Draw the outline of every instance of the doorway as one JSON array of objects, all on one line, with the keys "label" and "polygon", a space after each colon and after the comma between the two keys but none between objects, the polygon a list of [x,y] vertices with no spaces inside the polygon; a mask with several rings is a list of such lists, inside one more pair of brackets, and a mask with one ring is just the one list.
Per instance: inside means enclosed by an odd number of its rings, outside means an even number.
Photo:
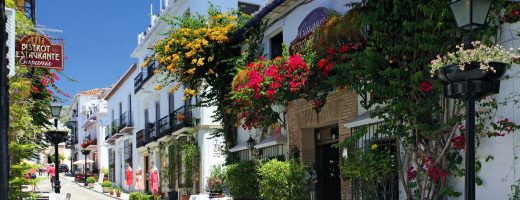
[{"label": "doorway", "polygon": [[145,156],[144,159],[144,163],[145,167],[144,165],[145,173],[143,174],[147,177],[144,177],[145,183],[145,190],[146,192],[150,192],[149,183],[149,156]]},{"label": "doorway", "polygon": [[340,163],[340,154],[338,149],[333,147],[333,145],[338,143],[339,139],[338,140],[339,131],[337,126],[332,127],[317,129],[315,130],[316,138],[316,155],[315,159],[316,167],[317,179],[317,183],[316,187],[318,200],[341,200],[341,182],[339,165]]}]

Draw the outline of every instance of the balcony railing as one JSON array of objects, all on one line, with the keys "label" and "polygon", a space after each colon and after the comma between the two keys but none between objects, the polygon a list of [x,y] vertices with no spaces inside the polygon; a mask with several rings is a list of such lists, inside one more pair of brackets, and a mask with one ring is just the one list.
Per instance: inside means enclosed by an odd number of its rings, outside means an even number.
[{"label": "balcony railing", "polygon": [[110,130],[111,130],[110,126],[108,126],[105,130],[105,141],[107,141],[112,135]]},{"label": "balcony railing", "polygon": [[130,111],[126,112],[124,112],[120,117],[120,126],[119,131],[125,128],[129,127],[133,127],[132,112]]},{"label": "balcony railing", "polygon": [[146,142],[147,138],[147,134],[145,134],[145,130],[144,129],[139,131],[136,134],[136,147],[139,148],[146,145],[147,144]]},{"label": "balcony railing", "polygon": [[146,69],[141,71],[134,79],[134,93],[137,93],[149,79],[153,76],[153,72],[157,67],[157,62],[153,61],[151,61],[146,68]]},{"label": "balcony railing", "polygon": [[170,134],[181,129],[185,127],[191,127],[192,125],[192,114],[191,110],[189,106],[182,106],[168,115],[162,118],[158,121],[157,130],[158,130],[157,135],[158,139]]},{"label": "balcony railing", "polygon": [[156,129],[156,123],[148,123],[146,126],[145,130],[147,138],[146,139],[146,144],[150,143],[157,140]]},{"label": "balcony railing", "polygon": [[111,134],[113,135],[119,132],[120,128],[120,121],[119,119],[115,119],[111,124]]}]

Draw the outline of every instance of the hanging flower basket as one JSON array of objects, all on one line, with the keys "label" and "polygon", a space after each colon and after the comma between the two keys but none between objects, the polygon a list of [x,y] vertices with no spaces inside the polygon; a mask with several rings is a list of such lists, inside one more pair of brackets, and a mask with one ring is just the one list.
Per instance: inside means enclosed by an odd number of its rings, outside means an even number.
[{"label": "hanging flower basket", "polygon": [[500,79],[503,75],[508,67],[508,64],[497,62],[489,62],[488,65],[494,69],[492,70],[481,70],[481,62],[471,62],[464,65],[464,71],[457,65],[449,65],[438,70],[438,76],[445,86],[444,87],[444,95],[451,98],[463,98],[468,97],[479,98],[491,94],[495,94],[499,92],[500,84]]},{"label": "hanging flower basket", "polygon": [[472,62],[465,65],[463,71],[459,66],[454,64],[446,66],[438,70],[438,75],[441,80],[444,84],[468,80],[482,80],[489,81],[496,80],[503,76],[504,73],[507,67],[508,69],[508,64],[503,63],[499,62],[489,62],[488,65],[494,68],[491,70],[481,70],[480,68],[481,62]]},{"label": "hanging flower basket", "polygon": [[88,149],[82,149],[80,150],[82,154],[86,155],[90,153],[92,151]]}]

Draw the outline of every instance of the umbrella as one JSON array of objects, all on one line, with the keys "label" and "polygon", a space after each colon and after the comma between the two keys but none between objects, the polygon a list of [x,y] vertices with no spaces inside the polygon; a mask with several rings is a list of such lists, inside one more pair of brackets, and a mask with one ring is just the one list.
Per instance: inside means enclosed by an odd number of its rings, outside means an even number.
[{"label": "umbrella", "polygon": [[[85,160],[80,160],[73,162],[74,166],[75,165],[85,164]],[[95,161],[88,159],[87,159],[86,163],[92,163]]]}]

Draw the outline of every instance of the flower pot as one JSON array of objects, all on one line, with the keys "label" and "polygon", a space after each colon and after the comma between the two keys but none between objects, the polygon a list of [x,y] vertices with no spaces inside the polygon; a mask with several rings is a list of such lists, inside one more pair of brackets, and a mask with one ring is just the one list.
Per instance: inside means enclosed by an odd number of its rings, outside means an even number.
[{"label": "flower pot", "polygon": [[449,65],[439,69],[438,75],[442,82],[446,84],[468,80],[495,80],[503,76],[508,65],[504,63],[496,62],[491,62],[488,64],[496,70],[495,74],[493,71],[484,71],[480,70],[480,62],[472,62],[464,66],[464,71],[460,70],[458,65]]},{"label": "flower pot", "polygon": [[503,75],[508,65],[504,63],[490,62],[489,65],[495,69],[495,72],[491,71],[483,71],[479,69],[480,63],[476,62],[473,62],[465,65],[464,71],[460,70],[458,65],[449,65],[440,69],[438,75],[444,85],[444,95],[447,97],[460,99],[469,98],[479,98],[491,94],[495,94],[499,92],[500,83],[500,79]]},{"label": "flower pot", "polygon": [[114,195],[114,191],[110,190],[109,193],[110,195]]},{"label": "flower pot", "polygon": [[181,200],[189,200],[190,199],[190,195],[181,195]]},{"label": "flower pot", "polygon": [[110,188],[111,187],[102,187],[103,194],[104,193],[108,193]]},{"label": "flower pot", "polygon": [[121,196],[121,192],[117,192],[116,195],[116,197],[120,197]]},{"label": "flower pot", "polygon": [[94,184],[92,183],[88,183],[88,188],[93,188],[94,186]]}]

